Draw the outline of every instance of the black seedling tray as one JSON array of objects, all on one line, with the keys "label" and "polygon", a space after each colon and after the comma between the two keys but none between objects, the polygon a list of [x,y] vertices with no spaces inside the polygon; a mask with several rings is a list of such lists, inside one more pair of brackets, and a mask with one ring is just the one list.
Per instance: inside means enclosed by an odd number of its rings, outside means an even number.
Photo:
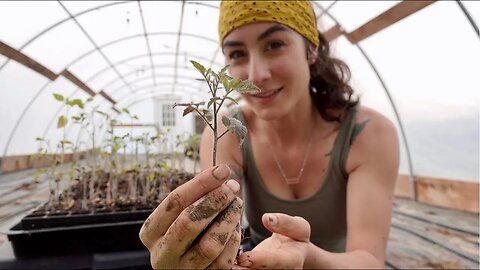
[{"label": "black seedling tray", "polygon": [[139,232],[144,221],[152,211],[143,210],[138,212],[122,213],[109,213],[63,216],[33,217],[27,216],[11,228],[7,233],[8,238],[11,242],[14,253],[16,257],[33,257],[55,255],[63,255],[87,253],[114,252],[123,251],[142,250],[146,249],[141,242],[139,238]]}]

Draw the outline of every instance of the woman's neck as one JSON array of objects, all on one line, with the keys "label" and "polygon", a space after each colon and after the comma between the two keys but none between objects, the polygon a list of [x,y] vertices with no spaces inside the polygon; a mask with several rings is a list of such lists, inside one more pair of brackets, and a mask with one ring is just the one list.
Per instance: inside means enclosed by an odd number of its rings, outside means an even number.
[{"label": "woman's neck", "polygon": [[257,130],[261,131],[272,146],[273,145],[282,148],[295,146],[299,144],[303,144],[309,140],[313,133],[315,125],[317,125],[321,118],[312,103],[308,106],[298,106],[283,117],[275,120],[267,121],[259,119]]}]

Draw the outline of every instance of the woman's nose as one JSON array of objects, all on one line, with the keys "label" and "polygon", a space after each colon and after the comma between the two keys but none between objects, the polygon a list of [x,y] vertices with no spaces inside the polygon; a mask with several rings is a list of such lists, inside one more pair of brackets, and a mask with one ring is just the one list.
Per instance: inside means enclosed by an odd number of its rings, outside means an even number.
[{"label": "woman's nose", "polygon": [[271,78],[271,74],[269,66],[267,62],[259,57],[253,56],[251,56],[249,60],[248,73],[248,81],[261,88],[261,85],[266,81],[270,79]]}]

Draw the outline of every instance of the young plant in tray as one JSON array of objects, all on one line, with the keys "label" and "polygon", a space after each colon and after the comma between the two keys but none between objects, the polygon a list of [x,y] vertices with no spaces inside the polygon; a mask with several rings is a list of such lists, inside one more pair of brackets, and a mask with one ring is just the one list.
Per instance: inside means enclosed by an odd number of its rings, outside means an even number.
[{"label": "young plant in tray", "polygon": [[197,171],[197,165],[199,153],[199,149],[201,137],[200,135],[194,133],[194,134],[189,135],[186,139],[182,141],[182,144],[185,150],[184,149],[184,153],[186,157],[192,159],[193,163],[193,172],[196,173]]},{"label": "young plant in tray", "polygon": [[[202,64],[192,60],[190,61],[197,70],[202,74],[203,78],[198,80],[204,81],[207,83],[211,97],[208,101],[205,109],[205,102],[193,103],[175,103],[174,106],[182,106],[186,107],[183,112],[183,116],[195,111],[213,132],[212,164],[216,166],[216,156],[218,140],[222,137],[229,131],[234,132],[240,138],[240,144],[242,143],[247,133],[247,129],[239,120],[228,116],[222,116],[222,123],[227,129],[221,134],[219,134],[218,121],[218,117],[221,107],[227,99],[237,104],[236,100],[229,96],[232,92],[236,91],[240,93],[245,93],[258,92],[259,90],[256,86],[247,81],[242,80],[228,76],[226,73],[228,66],[223,67],[218,73],[214,72],[211,68],[206,69]],[[210,107],[213,112],[211,114]],[[220,91],[222,89],[225,91]]]},{"label": "young plant in tray", "polygon": [[[54,200],[60,195],[60,182],[63,176],[63,173],[57,172],[56,167],[57,165],[65,163],[65,153],[67,149],[71,150],[73,155],[74,149],[74,143],[66,139],[66,127],[69,122],[70,112],[77,105],[80,109],[84,109],[84,102],[80,99],[71,99],[67,98],[60,94],[54,93],[53,95],[56,100],[64,104],[66,108],[65,115],[59,115],[57,122],[57,128],[62,130],[62,138],[59,142],[57,146],[61,149],[60,159],[55,158],[53,166],[53,173],[55,184]],[[73,182],[74,176],[74,164],[72,163],[68,172],[68,175],[70,182]],[[69,204],[72,201],[71,196],[68,191],[65,192],[66,200]],[[91,101],[88,98],[86,102]]]}]

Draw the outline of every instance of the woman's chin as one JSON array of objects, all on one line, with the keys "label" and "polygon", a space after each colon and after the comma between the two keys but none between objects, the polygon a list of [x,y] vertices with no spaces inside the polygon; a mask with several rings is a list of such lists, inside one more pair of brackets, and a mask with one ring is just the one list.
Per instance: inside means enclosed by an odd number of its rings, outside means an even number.
[{"label": "woman's chin", "polygon": [[259,118],[265,121],[277,120],[283,116],[284,112],[279,109],[281,108],[275,107],[273,108],[258,108],[254,110],[254,111],[258,118]]}]

